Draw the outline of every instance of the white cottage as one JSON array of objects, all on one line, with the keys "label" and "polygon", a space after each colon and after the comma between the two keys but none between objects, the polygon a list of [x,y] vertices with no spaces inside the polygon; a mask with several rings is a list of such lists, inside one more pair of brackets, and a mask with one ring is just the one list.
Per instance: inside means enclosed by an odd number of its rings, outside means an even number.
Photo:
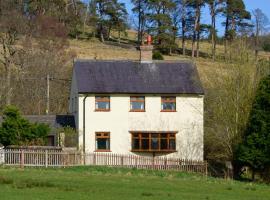
[{"label": "white cottage", "polygon": [[71,91],[70,96],[70,111],[74,116],[78,135],[79,149],[84,152],[88,153],[97,152],[109,152],[123,154],[133,154],[147,156],[161,156],[165,155],[172,157],[195,160],[203,160],[203,120],[204,94],[196,68],[191,62],[152,61],[152,46],[141,46],[141,61],[116,61],[94,60],[78,60],[74,62],[74,66]]}]

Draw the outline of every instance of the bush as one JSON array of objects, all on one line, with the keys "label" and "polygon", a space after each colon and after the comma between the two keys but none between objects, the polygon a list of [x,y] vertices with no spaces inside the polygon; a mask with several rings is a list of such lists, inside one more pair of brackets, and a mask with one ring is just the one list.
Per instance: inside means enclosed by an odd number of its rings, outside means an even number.
[{"label": "bush", "polygon": [[263,46],[263,50],[269,52],[270,52],[270,43],[264,43]]},{"label": "bush", "polygon": [[0,144],[1,142],[4,146],[13,145],[44,145],[46,140],[46,138],[50,130],[49,126],[45,124],[34,123],[34,124],[23,118],[17,108],[13,106],[7,106],[4,110],[3,115],[3,119],[2,126],[0,126]]},{"label": "bush", "polygon": [[269,158],[270,152],[270,75],[265,78],[261,80],[253,105],[250,115],[249,120],[246,131],[244,137],[243,143],[239,147],[237,153],[237,158],[240,163],[245,166],[249,166],[253,172],[253,180],[256,171],[262,174],[266,172],[262,178],[270,177],[269,173],[270,171],[270,156]]},{"label": "bush", "polygon": [[164,58],[162,54],[158,51],[155,51],[153,54],[152,58],[154,59],[152,60],[164,60]]}]

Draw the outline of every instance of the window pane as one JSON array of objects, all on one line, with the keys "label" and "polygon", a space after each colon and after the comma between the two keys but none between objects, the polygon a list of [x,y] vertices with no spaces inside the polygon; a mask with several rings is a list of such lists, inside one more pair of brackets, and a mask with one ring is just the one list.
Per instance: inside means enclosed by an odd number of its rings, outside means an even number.
[{"label": "window pane", "polygon": [[158,134],[152,134],[151,137],[151,149],[159,149],[159,141]]},{"label": "window pane", "polygon": [[133,138],[132,145],[132,149],[139,149],[140,148],[139,145],[139,139],[137,139]]},{"label": "window pane", "polygon": [[161,150],[165,150],[168,149],[167,143],[167,139],[161,139]]},{"label": "window pane", "polygon": [[144,103],[142,102],[131,102],[131,110],[144,110]]},{"label": "window pane", "polygon": [[149,148],[149,139],[142,139],[142,149],[144,150],[148,150]]},{"label": "window pane", "polygon": [[108,150],[110,149],[109,138],[97,138],[96,141],[96,149],[99,150]]},{"label": "window pane", "polygon": [[108,102],[96,102],[96,109],[109,110],[110,108],[110,103]]},{"label": "window pane", "polygon": [[169,142],[169,149],[171,150],[175,150],[176,149],[175,140],[174,139],[170,139]]},{"label": "window pane", "polygon": [[176,103],[164,102],[166,103],[162,103],[162,110],[176,110]]}]

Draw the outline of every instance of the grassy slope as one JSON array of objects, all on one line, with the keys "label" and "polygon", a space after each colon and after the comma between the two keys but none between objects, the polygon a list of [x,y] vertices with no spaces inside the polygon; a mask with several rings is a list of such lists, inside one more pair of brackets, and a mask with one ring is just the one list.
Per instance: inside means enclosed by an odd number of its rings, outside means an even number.
[{"label": "grassy slope", "polygon": [[239,199],[252,200],[258,199],[262,200],[266,199],[270,199],[270,187],[263,185],[255,185],[247,183],[243,183],[212,178],[208,179],[202,176],[172,172],[159,172],[139,170],[118,169],[91,167],[81,167],[83,168],[59,169],[27,169],[23,170],[17,169],[6,169],[0,168],[0,188],[1,200],[19,200],[23,199],[32,200],[42,199],[46,200],[53,199],[93,199],[104,200],[115,199],[119,200],[123,199],[146,199],[150,200],[153,199],[157,200],[162,199],[190,199],[194,200],[199,199],[216,199],[220,200],[225,199],[235,200]]},{"label": "grassy slope", "polygon": [[[94,58],[98,59],[111,60],[139,60],[139,52],[135,48],[127,49],[115,46],[108,45],[100,43],[96,38],[91,40],[70,40],[70,49],[76,53],[77,58],[90,59],[94,59]],[[221,70],[221,73],[226,71],[226,64],[219,62],[214,62],[210,59],[200,58],[195,60],[200,76],[205,87],[211,86],[211,80],[209,80],[213,73],[213,69]],[[165,60],[190,60],[191,58],[187,56],[177,55],[171,56],[164,56]],[[202,52],[209,52],[211,47],[210,43],[204,42],[201,46]],[[222,46],[218,46],[218,49],[222,49]],[[188,47],[191,46],[188,42]]]}]

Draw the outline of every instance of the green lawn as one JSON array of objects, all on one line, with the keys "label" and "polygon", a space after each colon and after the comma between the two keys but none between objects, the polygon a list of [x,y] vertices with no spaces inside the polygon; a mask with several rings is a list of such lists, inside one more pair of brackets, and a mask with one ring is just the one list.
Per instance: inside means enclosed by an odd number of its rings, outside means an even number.
[{"label": "green lawn", "polygon": [[137,200],[152,199],[159,200],[169,199],[173,200],[182,199],[229,200],[237,199],[250,200],[270,200],[270,186],[217,179],[191,174],[171,172],[167,172],[140,170],[134,170],[98,167],[84,167],[61,169],[32,169],[0,168],[0,200],[20,200],[24,199],[28,200],[71,199],[69,200],[90,199],[100,200],[107,199],[123,200],[132,199]]}]

